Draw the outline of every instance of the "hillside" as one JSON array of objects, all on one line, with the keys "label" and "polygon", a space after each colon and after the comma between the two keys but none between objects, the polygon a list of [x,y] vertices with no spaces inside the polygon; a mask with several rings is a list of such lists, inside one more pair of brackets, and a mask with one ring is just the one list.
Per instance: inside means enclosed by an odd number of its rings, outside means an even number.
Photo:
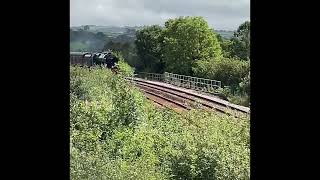
[{"label": "hillside", "polygon": [[[131,29],[138,30],[143,28],[144,27],[137,26],[131,27],[127,26],[123,27],[111,26],[103,26],[89,25],[89,32],[97,33],[98,32],[102,32],[105,34],[109,37],[115,37],[119,35],[124,34],[127,32],[127,29]],[[233,36],[234,31],[218,30],[215,31],[219,34],[224,38],[229,39]],[[70,28],[72,30],[77,30],[84,29],[84,26],[75,26]]]},{"label": "hillside", "polygon": [[223,37],[223,38],[230,39],[233,35],[234,31],[229,31],[221,30],[217,30],[215,31]]}]

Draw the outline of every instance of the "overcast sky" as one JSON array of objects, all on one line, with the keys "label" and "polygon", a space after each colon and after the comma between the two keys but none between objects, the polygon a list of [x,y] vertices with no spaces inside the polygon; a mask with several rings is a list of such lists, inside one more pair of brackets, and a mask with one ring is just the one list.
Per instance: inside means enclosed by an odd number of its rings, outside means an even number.
[{"label": "overcast sky", "polygon": [[235,30],[243,22],[250,19],[250,0],[70,0],[70,26],[88,25],[86,24],[95,25],[132,26],[151,25],[156,24],[163,25],[167,19],[182,16],[201,16],[205,18],[211,27],[217,30]]}]

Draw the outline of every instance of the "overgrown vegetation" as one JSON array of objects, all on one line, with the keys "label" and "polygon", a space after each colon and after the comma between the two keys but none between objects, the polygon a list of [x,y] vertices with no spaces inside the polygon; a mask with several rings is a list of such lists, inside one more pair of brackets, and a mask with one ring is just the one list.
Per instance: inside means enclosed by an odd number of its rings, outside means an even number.
[{"label": "overgrown vegetation", "polygon": [[[228,116],[202,110],[196,110],[180,115],[168,110],[156,108],[133,86],[123,78],[123,74],[114,75],[110,70],[96,67],[92,69],[76,67],[70,67],[70,157],[71,179],[205,179],[219,179],[223,180],[250,179],[250,126],[249,117],[242,119],[236,119]],[[120,67],[130,68],[125,65]]]},{"label": "overgrown vegetation", "polygon": [[222,58],[219,60],[201,61],[197,61],[193,69],[195,76],[207,78],[212,79],[217,79],[221,81],[224,88],[220,91],[224,96],[228,98],[229,101],[239,105],[248,106],[250,105],[250,65],[249,61],[243,61],[238,59]]},{"label": "overgrown vegetation", "polygon": [[130,77],[134,76],[134,70],[131,66],[126,63],[121,52],[116,52],[118,51],[114,52],[114,55],[119,59],[118,66],[120,70],[120,74],[124,76],[125,77]]},{"label": "overgrown vegetation", "polygon": [[229,92],[225,94],[231,102],[247,106],[249,106],[249,93],[244,89],[240,90],[240,84],[249,73],[250,69],[250,23],[246,22],[240,25],[238,29],[230,40],[222,37],[209,27],[206,21],[201,17],[181,17],[174,19],[170,19],[165,22],[165,27],[163,28],[155,25],[147,27],[138,31],[137,36],[136,45],[138,54],[141,58],[146,71],[158,73],[162,73],[165,71],[180,74],[200,77],[222,81],[223,86],[228,86],[221,92]]}]

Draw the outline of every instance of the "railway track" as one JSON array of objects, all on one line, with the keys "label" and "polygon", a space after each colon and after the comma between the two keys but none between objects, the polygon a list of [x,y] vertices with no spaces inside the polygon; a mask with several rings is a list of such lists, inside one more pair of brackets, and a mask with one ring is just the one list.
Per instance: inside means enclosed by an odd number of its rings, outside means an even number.
[{"label": "railway track", "polygon": [[159,106],[167,107],[179,112],[196,108],[200,106],[206,109],[213,110],[223,113],[236,116],[240,116],[243,114],[250,114],[250,108],[237,105],[231,103],[227,101],[211,96],[199,93],[189,89],[182,88],[176,87],[172,85],[161,82],[150,81],[138,78],[131,78],[130,80],[146,94],[146,97],[154,102]]}]

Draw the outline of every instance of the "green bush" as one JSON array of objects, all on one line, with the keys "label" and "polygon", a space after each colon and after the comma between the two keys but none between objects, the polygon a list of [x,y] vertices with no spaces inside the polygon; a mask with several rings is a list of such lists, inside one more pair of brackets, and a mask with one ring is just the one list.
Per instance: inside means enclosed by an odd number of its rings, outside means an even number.
[{"label": "green bush", "polygon": [[198,77],[202,77],[221,81],[223,86],[239,86],[239,84],[242,80],[242,79],[248,75],[250,69],[250,65],[248,61],[242,61],[237,59],[223,58],[221,60],[217,60],[213,59],[208,61],[197,61],[194,66],[193,71],[194,71],[194,75]]},{"label": "green bush", "polygon": [[218,91],[220,98],[222,98],[231,102],[232,103],[248,107],[250,106],[250,97],[247,91],[250,90],[250,87],[245,87],[248,89],[242,89],[245,88],[243,84],[242,86],[243,81],[242,83],[241,81],[240,86],[241,87],[236,87],[233,89],[232,89],[228,86],[226,86],[223,88],[218,89]]},{"label": "green bush", "polygon": [[244,61],[237,59],[223,58],[220,60],[214,60],[214,59],[207,61],[197,61],[194,65],[193,69],[195,76],[200,77],[211,79],[218,80],[222,82],[223,89],[220,91],[221,95],[225,96],[230,102],[241,105],[245,106],[249,106],[250,98],[250,73],[249,75],[250,67],[250,61]]},{"label": "green bush", "polygon": [[129,65],[127,64],[129,63],[126,63],[121,53],[120,52],[116,52],[114,53],[115,55],[119,60],[118,65],[119,69],[119,73],[124,76],[128,77],[131,76],[131,78],[134,74],[134,69]]},{"label": "green bush", "polygon": [[243,81],[239,84],[241,92],[246,93],[250,98],[250,71],[247,76],[243,78]]},{"label": "green bush", "polygon": [[77,67],[71,67],[70,88],[70,171],[71,179],[205,179],[250,179],[250,127],[249,116],[242,119],[236,119],[232,117],[202,110],[195,110],[179,115],[171,110],[155,108],[143,95],[140,91],[130,84],[121,76],[115,75],[109,69],[96,68],[88,69]]}]

